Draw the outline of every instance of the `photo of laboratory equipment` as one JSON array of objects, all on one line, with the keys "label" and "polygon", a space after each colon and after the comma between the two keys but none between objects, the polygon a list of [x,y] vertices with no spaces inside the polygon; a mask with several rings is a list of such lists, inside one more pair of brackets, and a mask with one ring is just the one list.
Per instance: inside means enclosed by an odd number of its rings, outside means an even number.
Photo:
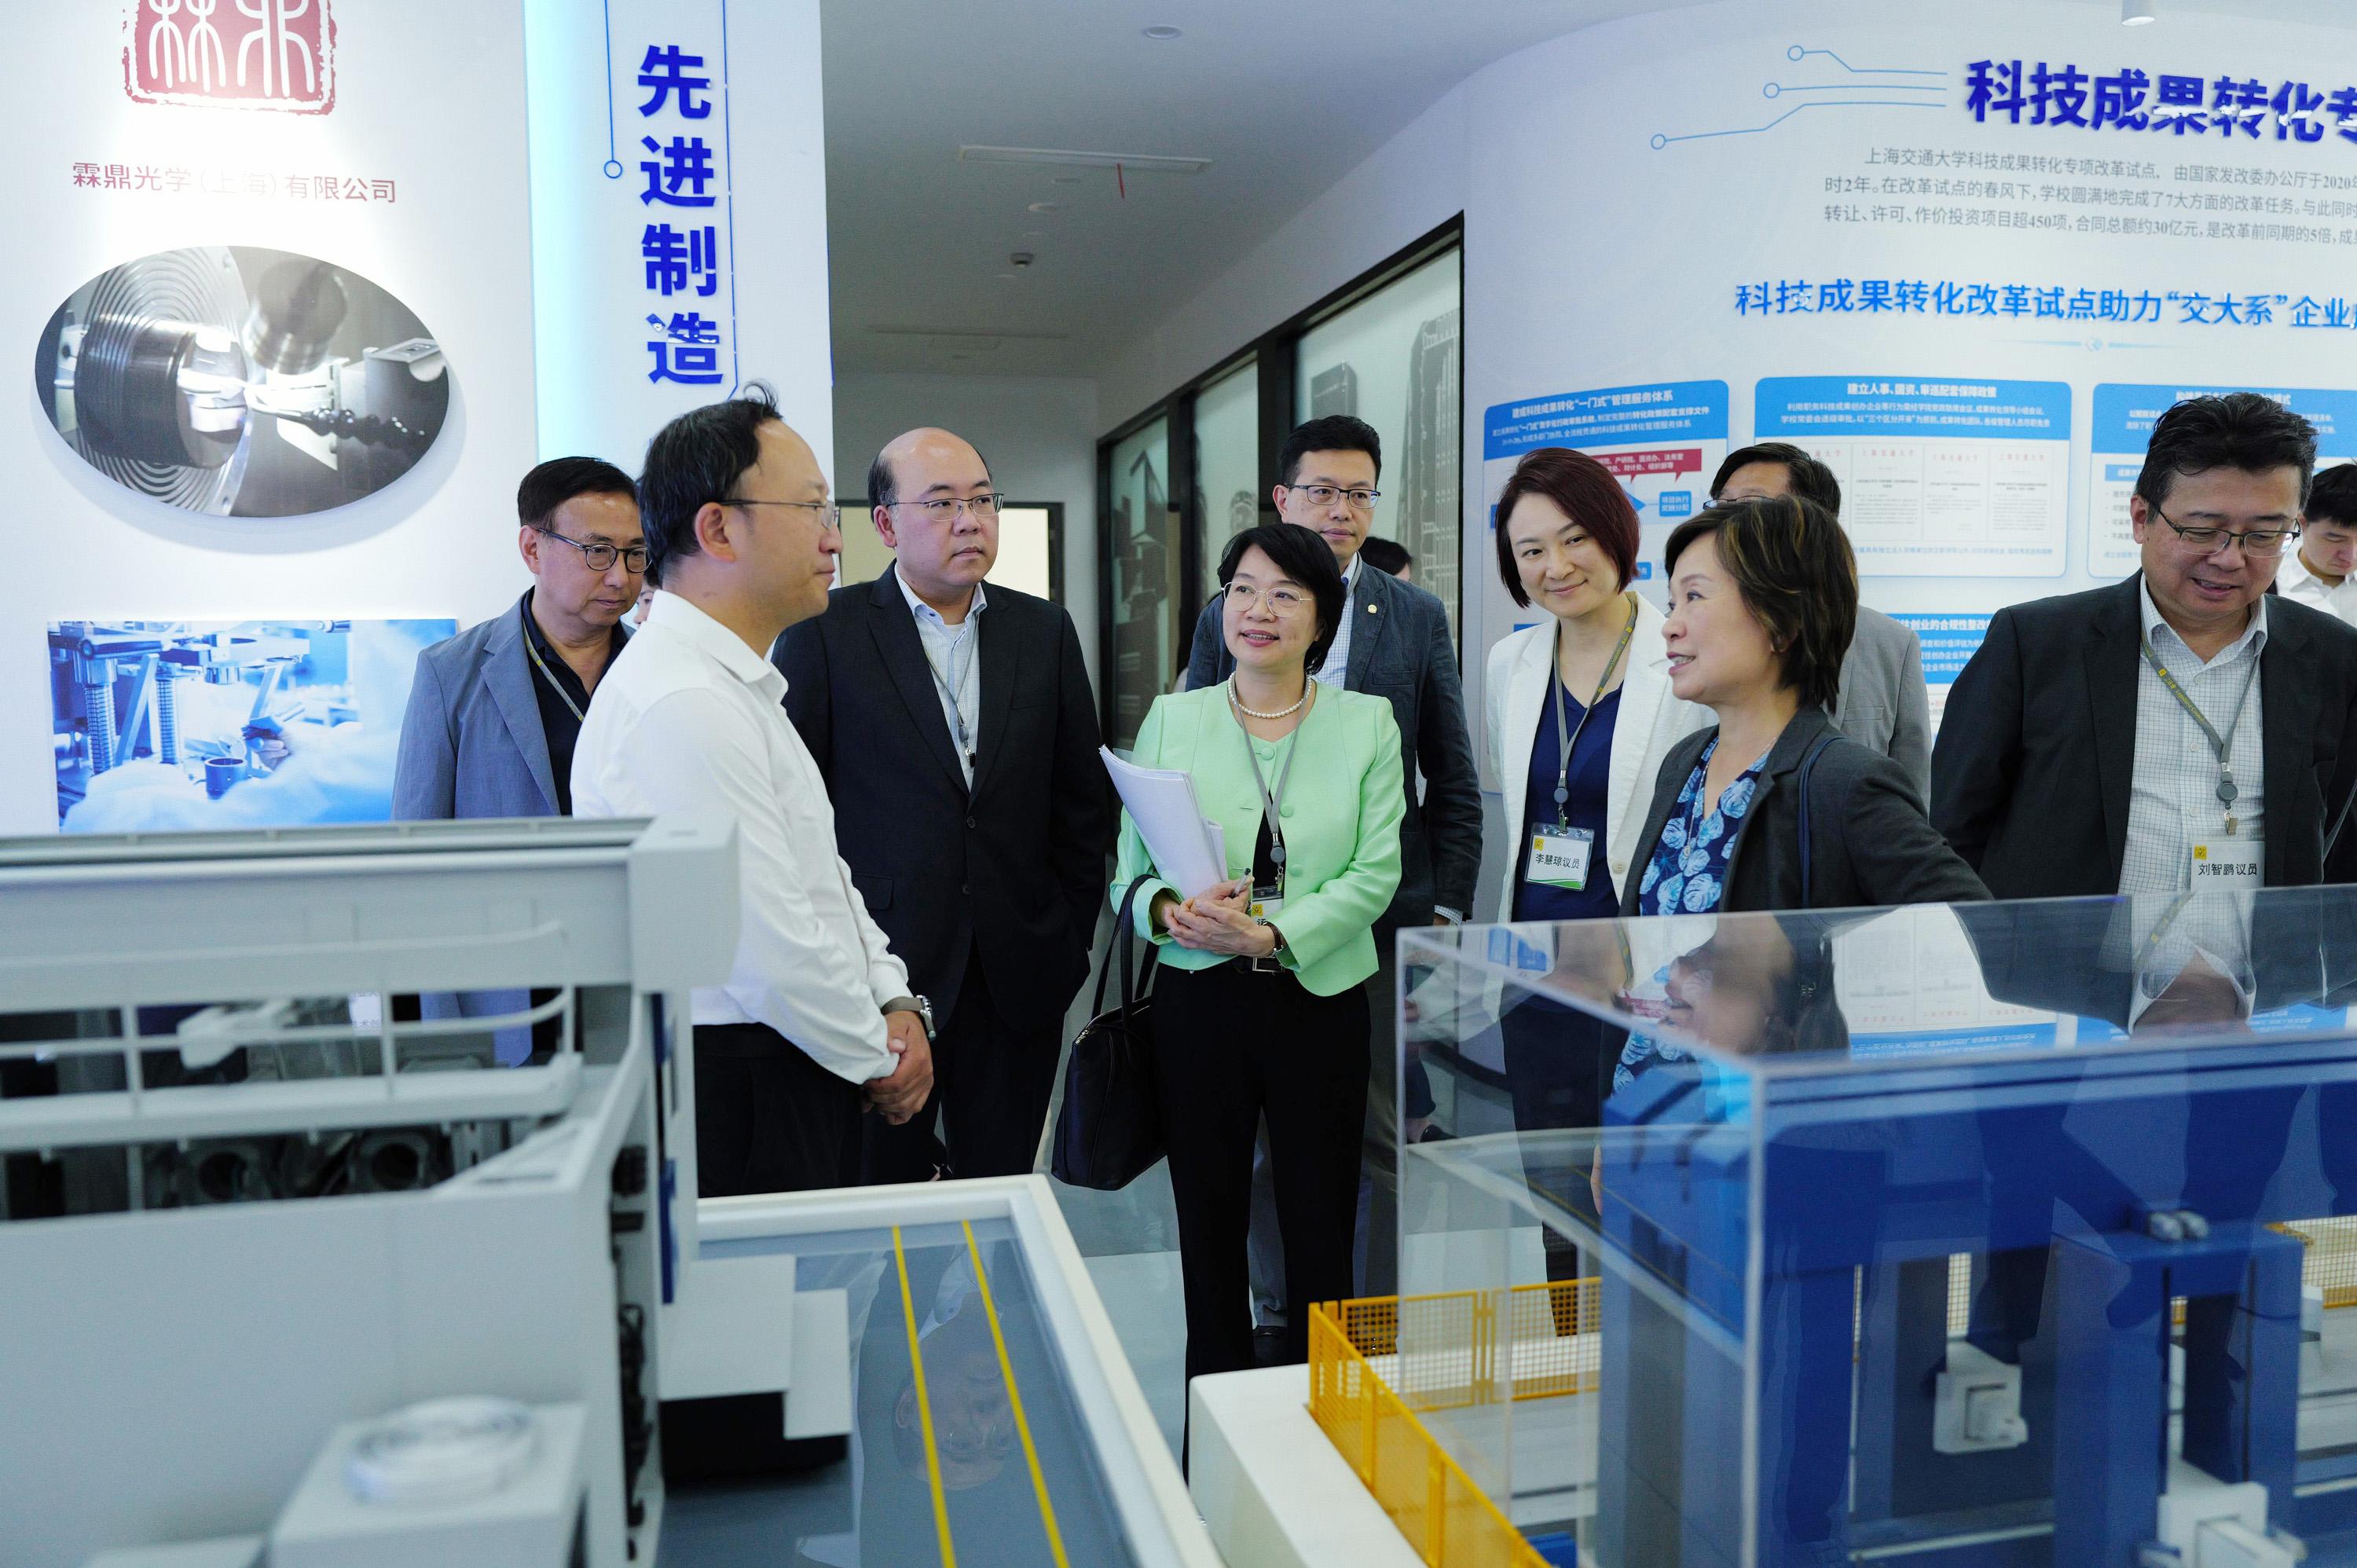
[{"label": "photo of laboratory equipment", "polygon": [[156,831],[382,821],[390,817],[393,765],[417,651],[457,629],[453,620],[287,620],[238,622],[62,620],[47,628],[59,824],[67,832]]},{"label": "photo of laboratory equipment", "polygon": [[449,406],[448,371],[440,346],[414,311],[371,281],[332,263],[277,250],[215,245],[158,252],[109,269],[73,292],[47,320],[37,349],[33,375],[38,403],[67,445],[88,465],[126,489],[185,510],[234,518],[289,517],[328,511],[381,489],[408,473],[438,436]]}]

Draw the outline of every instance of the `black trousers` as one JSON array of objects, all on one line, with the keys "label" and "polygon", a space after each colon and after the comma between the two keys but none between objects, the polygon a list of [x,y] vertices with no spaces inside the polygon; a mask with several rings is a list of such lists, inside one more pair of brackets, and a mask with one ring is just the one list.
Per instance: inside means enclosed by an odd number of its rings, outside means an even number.
[{"label": "black trousers", "polygon": [[825,1188],[852,1185],[856,1177],[864,1101],[859,1087],[829,1071],[766,1025],[700,1025],[694,1029],[696,1129],[700,1197],[716,1197]]},{"label": "black trousers", "polygon": [[1232,962],[1199,972],[1163,968],[1155,980],[1155,1066],[1178,1228],[1188,1328],[1187,1377],[1252,1368],[1254,1364],[1246,1253],[1254,1131],[1265,1116],[1283,1248],[1288,1314],[1283,1349],[1287,1360],[1306,1361],[1308,1305],[1351,1295],[1361,1140],[1367,1092],[1370,1019],[1365,991],[1356,985],[1333,997],[1314,997],[1288,973],[1257,974]]},{"label": "black trousers", "polygon": [[992,1002],[977,948],[970,957],[953,1015],[936,1023],[933,1090],[921,1112],[897,1127],[876,1115],[866,1122],[861,1180],[871,1185],[930,1180],[942,1164],[957,1178],[1030,1174],[1034,1169],[1061,1048],[1061,1019],[1043,1028],[1017,1028],[1007,1024]]}]

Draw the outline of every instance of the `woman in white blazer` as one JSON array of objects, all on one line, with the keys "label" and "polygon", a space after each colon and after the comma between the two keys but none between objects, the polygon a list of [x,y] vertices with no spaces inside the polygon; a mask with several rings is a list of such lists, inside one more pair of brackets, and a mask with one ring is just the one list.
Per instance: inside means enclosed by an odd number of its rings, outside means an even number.
[{"label": "woman in white blazer", "polygon": [[[1506,822],[1519,842],[1504,866],[1498,907],[1501,920],[1546,922],[1618,917],[1620,889],[1643,868],[1631,864],[1663,757],[1677,741],[1714,722],[1710,710],[1677,699],[1671,691],[1661,611],[1631,591],[1640,536],[1636,513],[1620,482],[1594,458],[1552,446],[1525,454],[1499,496],[1495,533],[1499,575],[1515,602],[1547,613],[1492,647],[1487,661],[1485,735],[1490,768],[1502,788]],[[1501,1025],[1518,1128],[1597,1126],[1610,1067],[1600,1025],[1537,998],[1523,998],[1501,1011]]]}]

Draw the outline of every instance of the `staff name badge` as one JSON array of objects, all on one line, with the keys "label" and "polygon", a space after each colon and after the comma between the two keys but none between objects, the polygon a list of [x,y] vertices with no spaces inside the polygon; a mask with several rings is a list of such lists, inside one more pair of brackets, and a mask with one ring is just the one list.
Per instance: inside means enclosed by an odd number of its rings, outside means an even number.
[{"label": "staff name badge", "polygon": [[2257,888],[2262,881],[2262,844],[2255,839],[2234,838],[2195,842],[2191,851],[2191,886],[2197,887]]},{"label": "staff name badge", "polygon": [[1258,886],[1254,888],[1247,910],[1248,915],[1254,919],[1274,921],[1282,910],[1284,901],[1281,886]]},{"label": "staff name badge", "polygon": [[1577,892],[1585,890],[1588,879],[1595,835],[1591,830],[1571,828],[1552,830],[1543,829],[1534,832],[1525,878],[1527,883]]}]

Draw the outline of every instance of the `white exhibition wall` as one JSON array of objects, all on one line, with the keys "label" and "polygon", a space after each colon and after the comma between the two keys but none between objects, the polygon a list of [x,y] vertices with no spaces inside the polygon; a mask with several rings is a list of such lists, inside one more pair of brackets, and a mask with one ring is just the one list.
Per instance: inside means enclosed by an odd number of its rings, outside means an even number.
[{"label": "white exhibition wall", "polygon": [[533,306],[537,321],[540,455],[599,455],[636,473],[649,438],[671,417],[759,378],[772,386],[784,419],[808,441],[823,469],[834,464],[819,0],[610,0],[601,11],[571,0],[524,0],[530,83]]},{"label": "white exhibition wall", "polygon": [[[0,628],[0,832],[48,832],[59,825],[48,627],[61,622],[474,620],[515,593],[512,533],[497,523],[534,440],[521,8],[450,0],[392,5],[316,0],[305,16],[270,26],[231,6],[175,17],[125,0],[18,8],[17,57],[23,153],[0,177],[21,242],[0,253],[0,324],[22,381],[18,417],[0,423],[0,466],[10,477],[18,613]],[[364,478],[406,448],[398,434],[329,439],[289,419],[250,413],[243,436],[176,431],[170,364],[158,382],[124,324],[183,318],[228,350],[273,259],[264,251],[328,263],[348,298],[307,318],[317,328],[343,315],[325,372],[283,373],[242,361],[254,399],[316,400],[328,373],[347,377],[345,406],[366,408],[382,376],[396,396],[447,392],[437,435],[407,470],[377,487]],[[180,439],[236,455],[216,467],[82,456],[70,440],[155,455],[155,444]],[[88,328],[73,437],[50,412],[74,341],[65,328]],[[303,365],[312,353],[281,342],[281,363]],[[361,349],[399,347],[402,358],[361,360]],[[113,281],[106,299],[82,292],[103,274]]]},{"label": "white exhibition wall", "polygon": [[2124,30],[2107,7],[1992,3],[1913,20],[1917,7],[1724,5],[1605,24],[1507,58],[1468,83],[1465,418],[1468,579],[1485,585],[1464,637],[1469,684],[1479,685],[1482,650],[1524,619],[1495,583],[1489,507],[1521,450],[1569,444],[1604,456],[1639,500],[1654,592],[1666,533],[1700,504],[1718,458],[1750,439],[1786,438],[1824,456],[1840,474],[1867,601],[1919,627],[1936,704],[1997,607],[2117,580],[2135,566],[2125,504],[2153,415],[2184,392],[2235,385],[2279,395],[2319,424],[2327,460],[2357,456],[2357,33],[2201,16],[2174,5],[2160,26]]},{"label": "white exhibition wall", "polygon": [[552,0],[332,0],[197,8],[94,0],[27,9],[16,34],[27,152],[0,179],[28,242],[0,255],[1,311],[29,393],[0,437],[19,516],[20,616],[0,633],[0,834],[84,828],[228,826],[381,816],[389,805],[391,751],[417,646],[508,608],[529,581],[516,555],[513,498],[520,476],[543,456],[591,451],[634,470],[661,421],[758,376],[772,381],[786,416],[833,462],[817,0],[757,5],[614,0],[609,12]]}]

